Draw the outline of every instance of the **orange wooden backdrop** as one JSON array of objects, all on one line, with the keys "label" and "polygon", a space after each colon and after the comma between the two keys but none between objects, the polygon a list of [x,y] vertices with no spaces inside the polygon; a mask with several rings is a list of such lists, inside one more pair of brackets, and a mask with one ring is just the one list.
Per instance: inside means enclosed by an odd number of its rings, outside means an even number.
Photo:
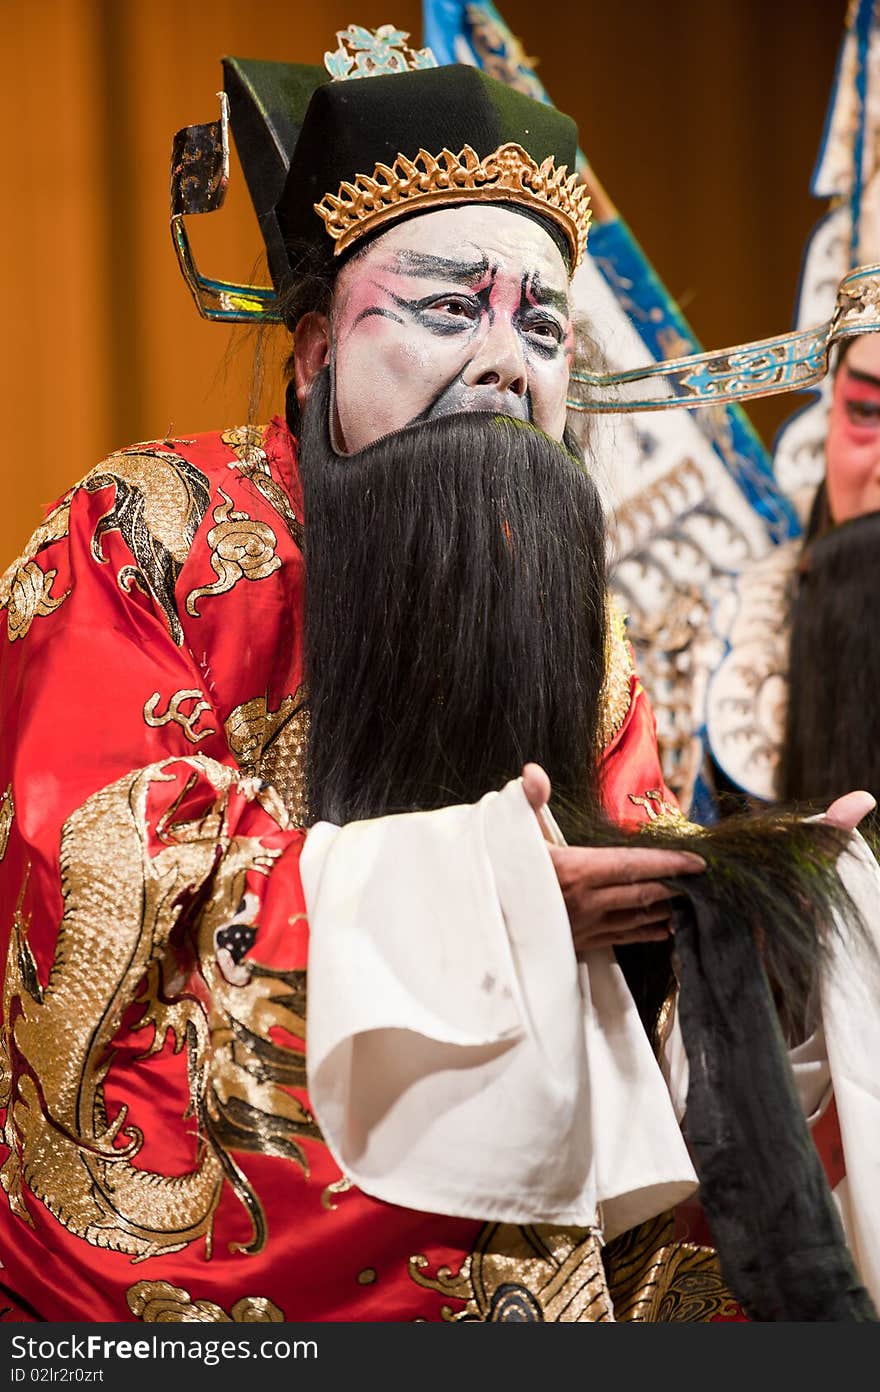
[{"label": "orange wooden backdrop", "polygon": [[[320,63],[338,28],[392,22],[422,39],[419,0],[115,0],[0,0],[2,195],[2,484],[0,570],[12,560],[48,503],[110,450],[143,439],[239,423],[248,417],[253,334],[200,320],[176,268],[167,225],[169,157],[173,133],[183,125],[216,118],[222,54]],[[823,209],[808,193],[845,14],[845,0],[604,0],[554,1],[500,0],[499,9],[533,55],[554,102],[578,119],[583,149],[705,346],[721,347],[789,328],[805,238]],[[261,244],[236,164],[226,208],[192,229],[197,255],[206,274],[249,278]],[[778,398],[756,404],[751,417],[767,442],[795,401]],[[278,409],[278,393],[264,396],[266,409]],[[279,333],[269,363],[281,361]]]}]

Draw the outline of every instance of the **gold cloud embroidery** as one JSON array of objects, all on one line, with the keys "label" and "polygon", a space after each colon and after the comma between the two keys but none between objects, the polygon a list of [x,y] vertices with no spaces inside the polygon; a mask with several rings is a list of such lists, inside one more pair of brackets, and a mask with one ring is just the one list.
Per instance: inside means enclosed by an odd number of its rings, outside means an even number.
[{"label": "gold cloud embroidery", "polygon": [[233,508],[232,500],[220,489],[223,502],[216,507],[213,514],[215,525],[208,534],[207,541],[211,549],[211,565],[218,578],[214,584],[195,588],[186,599],[186,612],[196,617],[200,617],[197,602],[202,597],[215,596],[229,591],[241,578],[253,581],[265,578],[281,567],[281,559],[275,554],[276,536],[268,525],[250,518],[247,513]]},{"label": "gold cloud embroidery", "polygon": [[188,1291],[164,1281],[140,1281],[125,1293],[131,1313],[144,1322],[257,1323],[284,1323],[284,1313],[267,1297],[242,1297],[231,1306],[229,1314],[214,1302],[207,1300],[193,1300]]},{"label": "gold cloud embroidery", "polygon": [[[145,704],[143,714],[145,723],[150,727],[157,728],[170,723],[175,723],[181,726],[187,739],[196,745],[215,731],[214,727],[205,728],[197,733],[195,727],[203,713],[211,710],[211,705],[200,690],[178,690],[170,697],[165,713],[161,715],[156,714],[161,697],[160,691],[154,692]],[[187,714],[181,709],[183,702],[196,701],[195,706]]]}]

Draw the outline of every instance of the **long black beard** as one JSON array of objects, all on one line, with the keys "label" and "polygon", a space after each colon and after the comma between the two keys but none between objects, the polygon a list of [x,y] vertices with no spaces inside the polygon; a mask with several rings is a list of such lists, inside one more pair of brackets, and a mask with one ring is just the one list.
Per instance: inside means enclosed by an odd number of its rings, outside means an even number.
[{"label": "long black beard", "polygon": [[880,513],[874,513],[843,523],[805,546],[793,609],[788,684],[788,708],[779,775],[779,797],[786,802],[797,802],[822,810],[836,797],[854,788],[866,788],[880,801],[880,727],[872,716],[880,687],[880,647],[872,639],[880,587]]},{"label": "long black beard", "polygon": [[[321,380],[308,405],[301,454],[307,560],[306,665],[312,723],[309,763],[311,817],[337,821],[472,800],[517,774],[527,758],[542,762],[553,778],[570,845],[644,846],[647,834],[609,824],[596,795],[597,723],[603,677],[605,568],[601,507],[590,481],[572,456],[529,427],[492,417],[449,417],[388,438],[355,457],[338,458],[329,445],[327,383]],[[776,1005],[798,1024],[808,1019],[817,977],[837,921],[864,933],[834,867],[848,840],[839,828],[769,811],[758,818],[730,818],[700,832],[652,825],[649,844],[701,852],[708,872],[670,882],[679,895],[675,940],[618,950],[618,955],[648,1033],[656,1043],[662,1004],[675,980],[671,950],[675,945],[682,1029],[691,1069],[685,1126],[724,1277],[752,1320],[877,1320],[876,1312],[853,1267],[835,1206],[794,1092]]]},{"label": "long black beard", "polygon": [[482,413],[439,418],[388,436],[355,456],[338,456],[331,447],[328,423],[329,387],[325,370],[316,381],[305,413],[299,463],[304,493],[306,566],[305,665],[310,715],[307,773],[309,820],[346,821],[476,800],[519,774],[525,761],[542,763],[563,801],[584,810],[597,806],[597,732],[604,667],[605,603],[605,537],[600,499],[580,457],[530,426]]}]

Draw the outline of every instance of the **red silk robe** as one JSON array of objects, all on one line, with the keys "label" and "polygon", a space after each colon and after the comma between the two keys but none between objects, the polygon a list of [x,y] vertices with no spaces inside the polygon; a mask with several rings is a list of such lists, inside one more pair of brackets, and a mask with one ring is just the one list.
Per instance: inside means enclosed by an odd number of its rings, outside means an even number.
[{"label": "red silk robe", "polygon": [[[0,960],[3,964],[0,1105],[5,1118],[0,1156],[0,1307],[8,1318],[68,1321],[237,1320],[385,1320],[610,1318],[598,1247],[590,1235],[507,1228],[406,1210],[374,1200],[348,1184],[333,1160],[311,1115],[306,1085],[304,1031],[308,930],[299,872],[303,754],[301,498],[292,438],[277,419],[263,432],[247,429],[140,445],[111,456],[54,506],[2,583],[0,787]],[[650,708],[619,642],[602,773],[605,804],[615,818],[644,820],[675,800],[663,784]],[[719,1282],[697,1312],[674,1275],[712,1258],[696,1246],[683,1253],[660,1293],[679,1318],[722,1318],[731,1305]],[[645,1262],[664,1237],[663,1223],[643,1239]]]}]

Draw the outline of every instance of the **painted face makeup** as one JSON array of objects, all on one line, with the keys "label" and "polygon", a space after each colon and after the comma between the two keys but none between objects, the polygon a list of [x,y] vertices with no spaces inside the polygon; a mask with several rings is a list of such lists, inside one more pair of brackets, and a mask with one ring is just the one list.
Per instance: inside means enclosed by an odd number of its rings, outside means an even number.
[{"label": "painted face makeup", "polygon": [[572,341],[566,265],[554,240],[539,224],[509,209],[483,205],[445,209],[409,219],[391,228],[340,271],[331,316],[332,356],[335,389],[334,434],[337,449],[355,453],[387,434],[415,422],[461,411],[486,410],[528,420],[559,441],[565,428]]},{"label": "painted face makeup", "polygon": [[880,334],[871,333],[859,336],[849,349],[835,376],[826,439],[826,483],[831,514],[837,523],[880,509]]}]

